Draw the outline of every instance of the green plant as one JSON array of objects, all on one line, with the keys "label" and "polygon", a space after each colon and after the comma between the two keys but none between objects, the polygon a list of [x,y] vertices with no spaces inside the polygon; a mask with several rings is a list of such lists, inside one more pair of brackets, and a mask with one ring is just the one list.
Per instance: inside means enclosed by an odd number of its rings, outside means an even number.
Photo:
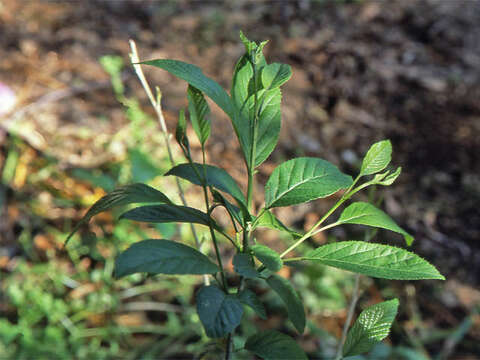
[{"label": "green plant", "polygon": [[[232,339],[236,328],[241,324],[245,306],[250,307],[261,318],[266,319],[267,315],[263,304],[249,286],[251,282],[262,281],[275,292],[284,303],[294,328],[301,334],[306,326],[306,317],[301,298],[287,279],[276,274],[283,266],[314,262],[373,277],[396,280],[445,279],[432,265],[415,254],[401,248],[364,241],[334,242],[303,252],[303,243],[313,235],[343,224],[357,224],[394,231],[402,235],[409,246],[414,239],[380,209],[368,202],[353,202],[345,208],[336,221],[324,224],[338,208],[363,189],[376,185],[390,186],[400,174],[401,168],[385,171],[391,160],[392,147],[389,140],[377,142],[366,153],[359,173],[354,179],[323,159],[307,157],[297,158],[282,163],[273,171],[265,185],[265,202],[259,210],[253,200],[255,174],[258,167],[266,160],[277,144],[281,122],[281,86],[291,77],[291,70],[288,65],[276,63],[267,64],[263,54],[264,42],[257,44],[240,35],[246,50],[235,66],[230,95],[217,83],[204,75],[198,67],[176,60],[154,60],[141,63],[160,68],[188,82],[188,121],[184,110],[180,111],[175,137],[188,162],[176,165],[171,157],[172,167],[165,175],[183,179],[201,187],[205,203],[205,212],[188,206],[182,195],[182,205],[175,204],[163,193],[149,186],[139,183],[121,187],[102,198],[91,207],[80,223],[87,222],[92,216],[116,206],[138,203],[152,203],[126,211],[119,218],[150,223],[182,222],[202,225],[208,228],[216,261],[201,251],[198,239],[195,248],[175,241],[163,239],[149,239],[135,243],[116,258],[114,272],[117,278],[136,273],[185,275],[202,273],[205,285],[196,292],[197,312],[208,337],[223,339],[225,359],[230,359],[235,351],[249,351],[265,359],[303,359],[307,356],[293,338],[274,329],[255,333],[246,340],[244,347],[234,348]],[[214,101],[229,117],[239,141],[248,176],[248,186],[245,194],[224,169],[206,163],[205,144],[210,134],[209,108],[204,95]],[[387,336],[398,309],[398,300],[394,299],[376,304],[364,310],[348,332],[356,301],[354,296],[336,358],[364,353]],[[343,190],[337,202],[304,235],[290,229],[271,212],[275,207],[291,206],[326,197]],[[290,247],[279,254],[256,238],[256,230],[263,227],[274,229],[287,234],[292,238]],[[160,102],[160,92],[154,97],[142,73],[135,48],[132,47],[132,59],[138,75],[160,120],[168,149],[171,154]],[[235,252],[233,264],[238,282],[232,287],[232,276],[227,273],[220,251],[219,241],[223,238],[230,242]],[[232,236],[220,226],[212,215],[216,208],[224,208],[236,233]],[[201,144],[201,162],[195,162],[186,129],[189,122]],[[288,257],[296,249],[296,256]],[[210,275],[215,284],[209,284]],[[359,289],[357,276],[355,289]]]}]

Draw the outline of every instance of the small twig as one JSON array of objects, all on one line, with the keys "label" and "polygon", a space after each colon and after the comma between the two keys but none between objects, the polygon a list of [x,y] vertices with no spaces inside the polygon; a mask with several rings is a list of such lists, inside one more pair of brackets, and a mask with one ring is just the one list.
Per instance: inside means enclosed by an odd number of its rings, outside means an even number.
[{"label": "small twig", "polygon": [[[170,161],[173,167],[176,165],[171,148],[170,141],[170,136],[167,129],[161,105],[161,93],[158,87],[157,90],[157,100],[154,96],[141,68],[140,62],[135,42],[132,40],[129,41],[131,49],[130,58],[135,71],[156,113],[165,141]],[[184,194],[184,192],[177,177],[176,179],[176,183],[182,204],[187,207],[187,203]],[[190,222],[190,227],[195,240],[196,247],[200,251],[200,242],[194,226]],[[204,283],[206,286],[210,285],[210,280],[207,275],[203,275]]]},{"label": "small twig", "polygon": [[335,360],[339,360],[342,359],[343,347],[346,340],[347,335],[355,310],[355,308],[359,298],[358,289],[359,291],[359,284],[360,274],[355,274],[355,283],[352,295],[352,298],[350,303],[346,321],[345,321],[340,342],[337,349]]},{"label": "small twig", "polygon": [[174,312],[179,313],[183,311],[181,307],[174,305],[165,303],[153,302],[126,302],[121,308],[121,310],[126,311],[153,311],[170,312]]}]

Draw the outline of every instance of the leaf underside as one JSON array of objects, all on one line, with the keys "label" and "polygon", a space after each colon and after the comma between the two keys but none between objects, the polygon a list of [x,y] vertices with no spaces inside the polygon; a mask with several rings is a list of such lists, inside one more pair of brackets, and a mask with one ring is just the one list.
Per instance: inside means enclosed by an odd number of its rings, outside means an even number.
[{"label": "leaf underside", "polygon": [[211,126],[210,121],[208,117],[210,110],[208,105],[201,91],[190,85],[189,86],[187,90],[188,103],[189,101],[188,107],[192,126],[199,140],[202,145],[206,142],[210,135],[211,130]]},{"label": "leaf underside", "polygon": [[397,313],[399,303],[397,299],[393,299],[393,300],[382,302],[369,307],[363,310],[352,327],[349,331],[343,348],[343,355],[348,356],[359,355],[367,352],[371,350],[375,344],[381,341],[388,336],[392,324]]}]

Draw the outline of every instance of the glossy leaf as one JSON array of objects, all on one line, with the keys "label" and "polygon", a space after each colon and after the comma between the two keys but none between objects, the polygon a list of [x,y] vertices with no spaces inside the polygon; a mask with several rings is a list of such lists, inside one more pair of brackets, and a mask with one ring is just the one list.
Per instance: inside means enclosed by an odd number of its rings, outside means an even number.
[{"label": "glossy leaf", "polygon": [[387,167],[391,160],[392,146],[390,140],[383,140],[372,145],[365,156],[363,160],[361,168],[360,175],[368,175],[376,173],[383,170]]},{"label": "glossy leaf", "polygon": [[240,323],[243,315],[243,309],[242,304],[236,296],[232,295],[226,295],[222,290],[215,286],[203,286],[198,292],[196,296],[197,310],[198,314],[208,336],[212,338],[218,338],[223,337],[234,330]]},{"label": "glossy leaf", "polygon": [[[259,105],[258,126],[255,159],[255,167],[257,167],[265,161],[277,145],[281,127],[281,92],[279,88],[276,88],[268,91],[262,90],[259,91],[257,101],[261,104]],[[250,119],[253,119],[255,110],[255,96],[251,95],[246,104],[241,114],[247,117],[247,112]]]},{"label": "glossy leaf", "polygon": [[[178,165],[168,171],[165,175],[172,175],[180,177],[197,185],[202,185],[202,179],[205,173],[207,182],[206,185],[211,186],[221,191],[228,193],[238,201],[246,205],[246,201],[244,195],[235,181],[226,171],[218,167],[210,165],[205,165],[196,163],[192,165],[187,163]],[[195,167],[196,171],[194,170],[193,166]]]},{"label": "glossy leaf", "polygon": [[301,237],[302,235],[294,230],[290,229],[279,220],[273,213],[268,210],[266,210],[257,220],[254,225],[254,229],[264,227],[276,230],[279,230],[288,233],[294,237]]},{"label": "glossy leaf", "polygon": [[245,344],[245,349],[266,360],[308,360],[308,358],[304,352],[294,339],[284,334],[274,330],[268,330],[266,331],[260,332],[253,335],[248,338]]},{"label": "glossy leaf", "polygon": [[351,177],[340,172],[336,166],[324,160],[317,158],[302,157],[290,160],[283,163],[276,168],[269,178],[265,187],[265,198],[266,208],[299,204],[328,196],[342,189],[348,188],[353,182]]},{"label": "glossy leaf", "polygon": [[[279,86],[289,79],[291,72],[289,65],[278,64],[266,65],[262,50],[265,42],[259,45],[250,41],[243,36],[242,40],[246,47],[247,51],[236,64],[232,84],[231,94],[233,103],[238,111],[238,117],[233,119],[233,124],[243,151],[247,164],[252,164],[253,133],[252,128],[257,116],[257,133],[254,158],[254,167],[258,166],[270,155],[277,143],[281,125],[281,94]],[[262,82],[262,72],[266,67],[265,78],[269,86],[264,86]],[[255,61],[255,72],[253,63]]]},{"label": "glossy leaf", "polygon": [[345,241],[325,245],[309,252],[304,256],[303,260],[310,260],[319,262],[326,265],[358,273],[373,277],[397,280],[445,279],[435,267],[417,255],[403,249],[386,245],[356,241]]},{"label": "glossy leaf", "polygon": [[193,128],[202,145],[206,142],[210,134],[211,130],[211,126],[210,121],[208,117],[210,110],[208,105],[201,91],[190,85],[189,86],[187,92],[189,113]]},{"label": "glossy leaf", "polygon": [[234,107],[229,96],[225,90],[216,82],[203,74],[202,70],[197,66],[176,60],[164,59],[157,59],[159,60],[154,60],[142,62],[142,64],[155,66],[164,70],[179,78],[184,80],[188,83],[208,96],[222,109],[232,118],[234,117]]},{"label": "glossy leaf", "polygon": [[290,79],[292,72],[290,66],[286,64],[272,63],[262,68],[261,78],[264,89],[272,89],[278,87],[282,85]]},{"label": "glossy leaf", "polygon": [[256,294],[252,291],[248,289],[244,289],[237,295],[239,300],[244,304],[252,308],[259,317],[265,320],[267,319],[267,316],[265,308],[261,301],[258,298]]},{"label": "glossy leaf", "polygon": [[[261,85],[255,84],[252,64],[248,61],[245,55],[237,65],[233,80],[232,95],[232,100],[238,110],[238,118],[235,119],[234,125],[243,152],[248,164],[250,165],[253,140],[252,136],[251,127],[255,117],[256,108],[258,112],[257,129],[258,127],[257,136],[255,158],[255,166],[259,165],[268,157],[275,147],[277,143],[281,126],[281,93],[279,88],[268,90],[261,89]],[[255,106],[255,99],[257,102],[257,109]]]},{"label": "glossy leaf", "polygon": [[[144,206],[133,209],[126,212],[120,216],[120,219],[126,219],[143,222],[156,223],[179,222],[196,223],[208,226],[212,220],[207,214],[200,211],[194,208],[184,206],[165,204],[160,205]],[[215,227],[219,228],[214,222]]]},{"label": "glossy leaf", "polygon": [[388,336],[392,324],[397,313],[399,303],[397,299],[393,299],[393,300],[382,302],[369,307],[363,310],[348,333],[343,349],[343,355],[348,356],[359,355],[370,351],[374,345],[381,341]]},{"label": "glossy leaf", "polygon": [[377,208],[373,205],[365,202],[355,202],[347,207],[342,213],[338,221],[339,222],[345,224],[357,224],[371,226],[390,230],[398,233],[404,236],[406,243],[410,246],[414,240],[413,237],[395,223],[394,220],[381,210]]},{"label": "glossy leaf", "polygon": [[150,239],[135,243],[117,257],[115,264],[115,277],[119,278],[134,273],[163,274],[212,274],[219,271],[218,266],[211,262],[208,257],[196,250],[183,244],[168,240],[160,240]]},{"label": "glossy leaf", "polygon": [[268,269],[274,272],[279,271],[283,266],[283,262],[279,254],[265,245],[258,244],[250,247],[255,257]]},{"label": "glossy leaf", "polygon": [[232,119],[232,123],[240,144],[241,148],[248,165],[249,164],[251,145],[252,144],[250,132],[250,121],[241,117],[239,111],[244,105],[251,94],[251,88],[256,88],[253,84],[253,69],[252,65],[248,59],[248,55],[245,55],[240,58],[235,67],[232,83],[231,93],[232,101],[237,110],[237,116]]},{"label": "glossy leaf", "polygon": [[134,203],[149,203],[156,202],[170,204],[172,203],[165,194],[147,185],[140,183],[132,184],[121,187],[104,196],[96,202],[94,204],[88,211],[67,237],[66,242],[68,242],[75,232],[79,229],[81,225],[89,221],[93,216],[117,206],[122,206]]},{"label": "glossy leaf", "polygon": [[297,293],[292,286],[288,280],[280,276],[273,274],[267,280],[267,282],[272,289],[278,294],[285,304],[288,312],[288,316],[299,333],[303,333],[305,326],[306,321],[305,316],[303,305]]},{"label": "glossy leaf", "polygon": [[247,278],[258,278],[259,274],[255,268],[252,260],[249,254],[242,253],[238,253],[234,256],[233,261],[234,271],[239,274]]}]

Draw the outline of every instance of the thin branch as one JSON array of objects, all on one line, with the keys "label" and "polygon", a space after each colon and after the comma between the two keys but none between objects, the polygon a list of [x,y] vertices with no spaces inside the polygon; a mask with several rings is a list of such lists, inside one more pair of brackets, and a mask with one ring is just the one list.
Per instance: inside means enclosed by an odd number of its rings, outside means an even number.
[{"label": "thin branch", "polygon": [[358,292],[359,288],[359,284],[360,274],[355,274],[355,283],[352,295],[352,298],[350,303],[346,321],[345,321],[342,333],[341,339],[338,346],[336,355],[335,360],[339,360],[342,359],[343,346],[346,340],[347,335],[355,310],[355,308],[359,298],[359,294]]}]

